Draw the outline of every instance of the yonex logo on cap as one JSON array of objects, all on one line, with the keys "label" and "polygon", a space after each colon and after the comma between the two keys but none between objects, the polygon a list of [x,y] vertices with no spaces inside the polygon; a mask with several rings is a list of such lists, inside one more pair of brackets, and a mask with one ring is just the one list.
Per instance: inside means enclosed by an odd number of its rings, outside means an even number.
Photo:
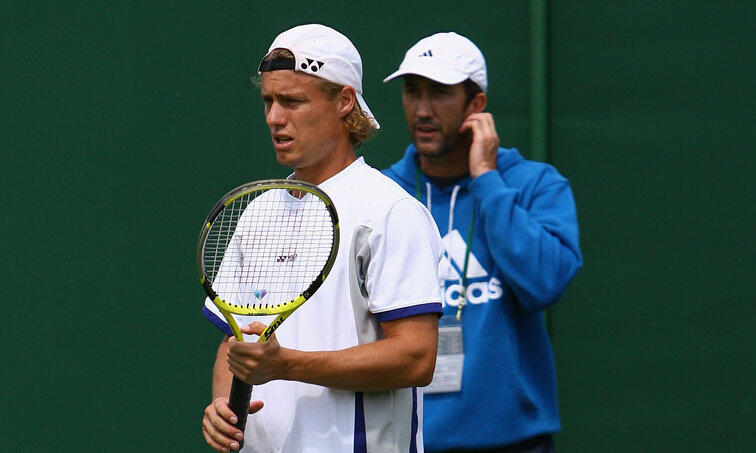
[{"label": "yonex logo on cap", "polygon": [[308,70],[312,72],[317,72],[325,63],[321,61],[317,61],[309,58],[306,58],[307,62],[302,62],[301,66],[302,70]]}]

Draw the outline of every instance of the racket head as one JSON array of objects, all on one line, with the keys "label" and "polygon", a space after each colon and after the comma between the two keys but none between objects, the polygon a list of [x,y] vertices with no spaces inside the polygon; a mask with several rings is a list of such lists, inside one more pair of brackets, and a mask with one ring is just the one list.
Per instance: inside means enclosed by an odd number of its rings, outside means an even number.
[{"label": "racket head", "polygon": [[274,179],[251,182],[235,188],[222,197],[213,207],[202,226],[197,245],[197,264],[201,283],[208,296],[231,324],[229,313],[241,315],[274,315],[293,311],[311,297],[323,282],[333,265],[338,250],[339,238],[338,216],[331,200],[326,193],[316,186],[302,181]]}]

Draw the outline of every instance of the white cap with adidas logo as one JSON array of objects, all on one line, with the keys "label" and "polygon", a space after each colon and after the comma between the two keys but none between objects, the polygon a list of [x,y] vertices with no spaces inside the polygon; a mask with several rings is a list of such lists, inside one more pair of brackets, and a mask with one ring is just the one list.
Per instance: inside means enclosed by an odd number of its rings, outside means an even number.
[{"label": "white cap with adidas logo", "polygon": [[487,87],[487,75],[485,59],[482,53],[474,43],[465,37],[453,32],[435,33],[419,41],[407,51],[399,69],[384,79],[385,82],[404,75],[418,75],[446,85],[453,85],[460,83],[469,78],[480,87],[485,94]]}]

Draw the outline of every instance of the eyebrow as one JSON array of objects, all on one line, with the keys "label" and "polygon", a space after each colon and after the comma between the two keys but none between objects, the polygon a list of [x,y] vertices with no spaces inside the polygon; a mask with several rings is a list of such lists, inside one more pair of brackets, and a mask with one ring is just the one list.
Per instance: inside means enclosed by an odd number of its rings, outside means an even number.
[{"label": "eyebrow", "polygon": [[404,83],[403,86],[418,86],[424,84],[428,84],[430,88],[449,88],[453,85],[447,85],[427,78],[423,78],[419,76],[415,76],[413,77],[407,77],[403,78]]},{"label": "eyebrow", "polygon": [[293,101],[291,100],[300,101],[305,101],[309,99],[309,98],[305,93],[289,92],[265,93],[261,91],[261,97],[262,101],[271,100],[275,98],[285,101]]}]

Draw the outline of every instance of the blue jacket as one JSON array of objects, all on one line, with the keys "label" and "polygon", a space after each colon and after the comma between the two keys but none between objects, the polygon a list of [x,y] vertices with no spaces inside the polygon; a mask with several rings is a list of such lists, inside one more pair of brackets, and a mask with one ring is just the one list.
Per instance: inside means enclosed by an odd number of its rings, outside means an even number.
[{"label": "blue jacket", "polygon": [[499,148],[496,171],[490,171],[473,180],[469,177],[441,191],[418,171],[416,148],[410,144],[402,159],[383,172],[412,194],[416,195],[430,210],[444,239],[446,251],[440,267],[443,289],[444,317],[456,316],[462,271],[464,265],[471,219],[474,225],[467,268],[466,303],[462,312],[464,359],[462,391],[456,393],[426,394],[424,398],[424,441],[427,451],[438,451],[450,448],[480,448],[507,445],[539,434],[557,432],[560,427],[554,359],[541,311],[557,302],[582,264],[576,209],[569,182],[548,164],[526,160],[514,149]]}]

